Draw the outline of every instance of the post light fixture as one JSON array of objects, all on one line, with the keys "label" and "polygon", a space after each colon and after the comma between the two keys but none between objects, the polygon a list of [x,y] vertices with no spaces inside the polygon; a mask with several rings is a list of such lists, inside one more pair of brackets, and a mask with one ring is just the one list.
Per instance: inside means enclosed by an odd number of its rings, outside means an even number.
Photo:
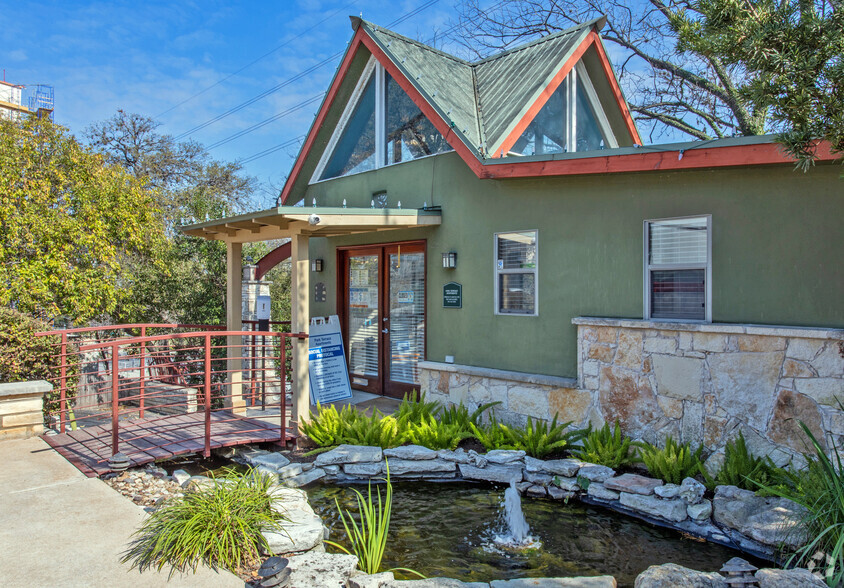
[{"label": "post light fixture", "polygon": [[315,259],[313,259],[311,263],[311,271],[314,272],[322,272],[323,270],[323,259],[319,258]]},{"label": "post light fixture", "polygon": [[452,251],[442,253],[443,268],[450,269],[456,268],[457,262],[457,252]]}]

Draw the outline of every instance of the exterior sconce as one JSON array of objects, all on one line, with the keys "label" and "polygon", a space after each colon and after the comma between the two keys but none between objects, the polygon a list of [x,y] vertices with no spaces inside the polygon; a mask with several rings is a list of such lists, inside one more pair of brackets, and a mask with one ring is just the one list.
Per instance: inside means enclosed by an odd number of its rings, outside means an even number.
[{"label": "exterior sconce", "polygon": [[322,272],[323,270],[323,260],[321,259],[314,259],[311,263],[311,271],[314,272]]},{"label": "exterior sconce", "polygon": [[456,268],[457,262],[457,252],[451,251],[446,253],[442,253],[443,268],[452,269]]}]

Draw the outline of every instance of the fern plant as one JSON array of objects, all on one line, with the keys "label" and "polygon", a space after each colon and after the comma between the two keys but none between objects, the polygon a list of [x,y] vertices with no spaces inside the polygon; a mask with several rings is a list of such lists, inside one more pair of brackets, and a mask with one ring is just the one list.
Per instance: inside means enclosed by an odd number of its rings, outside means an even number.
[{"label": "fern plant", "polygon": [[460,441],[472,435],[468,428],[464,428],[460,423],[450,423],[439,420],[429,415],[423,422],[411,424],[407,432],[407,440],[414,444],[423,446],[433,450],[446,449],[452,450],[456,448]]},{"label": "fern plant", "polygon": [[694,452],[688,443],[680,444],[671,437],[666,437],[665,448],[659,448],[647,443],[642,445],[642,460],[648,470],[652,475],[669,483],[680,484],[684,478],[694,476],[703,472],[701,457],[703,449],[702,443]]},{"label": "fern plant", "polygon": [[738,437],[733,441],[727,443],[725,449],[725,458],[721,468],[714,478],[707,478],[707,485],[730,485],[749,490],[758,491],[762,488],[776,486],[783,483],[787,477],[784,471],[776,466],[768,455],[764,458],[751,455],[742,432],[739,432]]},{"label": "fern plant", "polygon": [[409,393],[405,394],[398,410],[395,415],[396,419],[404,425],[408,425],[422,422],[430,416],[436,416],[443,406],[437,401],[426,401],[424,392],[420,395],[414,390]]},{"label": "fern plant", "polygon": [[407,428],[400,425],[399,420],[392,416],[384,416],[378,409],[373,409],[373,414],[368,417],[362,414],[354,421],[343,423],[343,429],[339,441],[346,444],[376,446],[383,448],[389,448],[399,446],[405,442],[407,434]]},{"label": "fern plant", "polygon": [[471,436],[478,440],[484,447],[488,451],[503,449],[513,449],[511,442],[504,429],[502,424],[498,422],[497,418],[493,409],[490,414],[490,420],[486,423],[470,423]]},{"label": "fern plant", "polygon": [[319,446],[324,448],[333,447],[340,444],[345,433],[352,424],[364,417],[362,413],[350,405],[344,406],[339,412],[333,404],[326,407],[317,404],[317,413],[311,412],[310,420],[302,422],[301,427],[304,434]]},{"label": "fern plant", "polygon": [[456,425],[466,432],[471,432],[470,425],[472,424],[479,425],[482,421],[482,415],[488,410],[502,403],[499,401],[479,405],[477,409],[470,413],[468,409],[462,402],[458,405],[452,405],[441,409],[438,414],[438,418],[443,424]]},{"label": "fern plant", "polygon": [[638,444],[633,442],[629,437],[623,435],[618,421],[616,421],[613,429],[611,431],[608,422],[599,430],[593,430],[591,424],[584,433],[581,446],[573,452],[580,460],[605,466],[615,469],[624,466],[628,466],[641,461],[638,455]]},{"label": "fern plant", "polygon": [[512,428],[505,425],[500,425],[512,448],[523,450],[532,457],[540,459],[552,453],[559,452],[569,448],[583,437],[583,430],[575,430],[565,431],[573,422],[558,424],[556,414],[550,424],[543,420],[529,417],[525,426]]}]

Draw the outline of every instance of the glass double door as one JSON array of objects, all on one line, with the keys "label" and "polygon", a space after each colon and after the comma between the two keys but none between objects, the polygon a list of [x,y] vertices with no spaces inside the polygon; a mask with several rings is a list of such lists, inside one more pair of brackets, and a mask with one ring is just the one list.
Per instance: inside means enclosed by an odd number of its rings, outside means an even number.
[{"label": "glass double door", "polygon": [[341,307],[352,388],[399,398],[408,391],[419,388],[418,363],[425,357],[425,245],[423,241],[342,250],[340,253],[343,283],[341,291]]}]

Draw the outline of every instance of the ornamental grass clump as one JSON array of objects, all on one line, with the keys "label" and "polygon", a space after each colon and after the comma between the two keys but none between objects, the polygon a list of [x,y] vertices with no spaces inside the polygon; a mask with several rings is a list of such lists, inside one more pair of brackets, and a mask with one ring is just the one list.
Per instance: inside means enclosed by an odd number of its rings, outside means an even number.
[{"label": "ornamental grass clump", "polygon": [[135,534],[121,561],[142,572],[153,568],[160,570],[165,566],[170,566],[170,578],[176,572],[195,571],[200,564],[208,566],[215,570],[222,568],[235,573],[258,564],[262,553],[270,550],[262,531],[283,531],[284,514],[273,508],[273,499],[268,493],[274,482],[270,477],[253,470],[240,474],[233,470],[226,470],[223,478],[212,478],[212,483],[188,492],[181,498],[172,499],[150,515]]},{"label": "ornamental grass clump", "polygon": [[633,442],[630,438],[622,434],[619,422],[615,421],[614,429],[610,430],[609,424],[605,423],[601,429],[593,430],[590,424],[584,434],[580,447],[572,452],[579,459],[587,462],[606,466],[615,469],[624,466],[630,466],[641,461],[638,455],[638,444]]},{"label": "ornamental grass clump", "polygon": [[652,475],[668,483],[681,484],[683,479],[687,477],[693,477],[704,472],[701,459],[703,448],[702,443],[694,452],[688,443],[680,444],[670,436],[665,439],[665,448],[659,448],[647,443],[643,444],[641,456],[646,467]]}]

